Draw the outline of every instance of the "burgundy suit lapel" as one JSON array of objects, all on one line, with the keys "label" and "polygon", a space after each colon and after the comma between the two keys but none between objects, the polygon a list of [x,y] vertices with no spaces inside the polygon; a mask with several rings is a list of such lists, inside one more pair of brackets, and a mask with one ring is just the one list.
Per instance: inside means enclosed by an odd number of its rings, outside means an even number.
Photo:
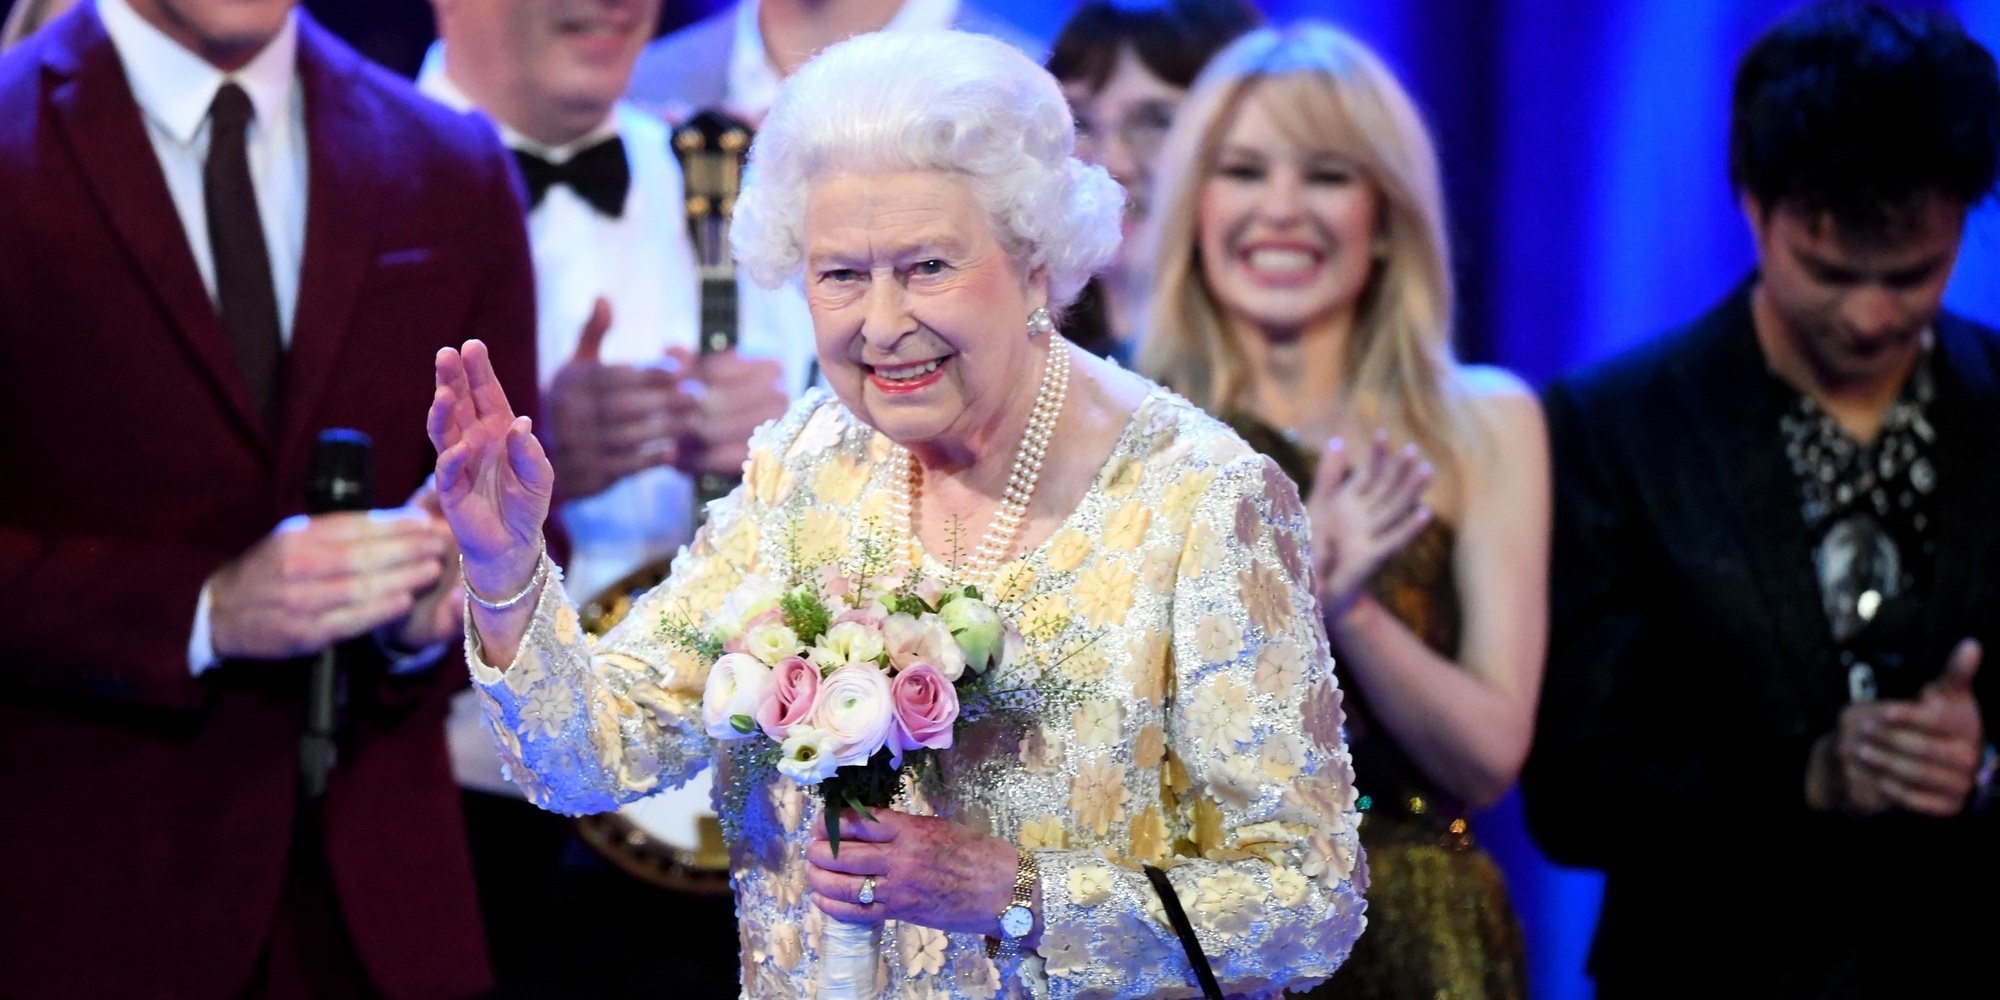
[{"label": "burgundy suit lapel", "polygon": [[347,79],[361,70],[354,55],[341,47],[301,10],[299,17],[299,81],[303,89],[308,153],[308,199],[301,281],[286,368],[285,440],[288,450],[307,448],[319,428],[310,425],[326,391],[341,345],[349,332],[357,294],[375,253],[370,217],[389,193],[377,147],[382,142],[365,101],[368,90]]},{"label": "burgundy suit lapel", "polygon": [[113,46],[93,8],[64,19],[47,30],[65,32],[46,49],[45,66],[61,80],[49,94],[61,134],[101,210],[179,336],[183,339],[246,437],[268,451],[270,439],[213,304],[207,294],[141,116]]}]

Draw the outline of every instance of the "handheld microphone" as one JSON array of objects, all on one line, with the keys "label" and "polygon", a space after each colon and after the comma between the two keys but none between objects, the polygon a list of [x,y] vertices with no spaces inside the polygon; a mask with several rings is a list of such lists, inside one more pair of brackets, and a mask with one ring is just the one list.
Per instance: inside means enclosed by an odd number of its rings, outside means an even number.
[{"label": "handheld microphone", "polygon": [[[315,446],[307,488],[307,510],[311,514],[367,510],[373,507],[372,441],[366,434],[352,429],[336,428],[322,431]],[[337,751],[336,738],[344,694],[345,675],[340,669],[335,645],[320,651],[310,671],[305,725],[300,742],[300,774],[302,793],[311,800],[324,796]]]}]

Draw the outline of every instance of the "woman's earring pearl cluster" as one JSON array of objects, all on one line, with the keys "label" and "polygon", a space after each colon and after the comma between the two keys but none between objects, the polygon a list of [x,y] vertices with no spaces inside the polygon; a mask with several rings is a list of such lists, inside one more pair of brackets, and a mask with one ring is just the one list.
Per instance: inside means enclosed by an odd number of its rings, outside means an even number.
[{"label": "woman's earring pearl cluster", "polygon": [[1056,325],[1052,315],[1046,307],[1036,307],[1029,315],[1027,322],[1027,329],[1030,339],[1044,337],[1056,331]]}]

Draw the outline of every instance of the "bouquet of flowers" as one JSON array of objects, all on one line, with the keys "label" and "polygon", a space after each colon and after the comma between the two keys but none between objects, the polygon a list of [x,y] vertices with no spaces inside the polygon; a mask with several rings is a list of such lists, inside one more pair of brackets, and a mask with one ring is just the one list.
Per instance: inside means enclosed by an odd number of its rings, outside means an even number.
[{"label": "bouquet of flowers", "polygon": [[890,806],[900,789],[904,769],[934,766],[934,753],[952,747],[955,729],[992,711],[1011,693],[992,689],[992,669],[1021,654],[1022,638],[972,586],[952,588],[933,580],[909,588],[861,590],[840,586],[848,580],[821,573],[819,584],[782,588],[761,577],[748,578],[726,601],[713,630],[693,643],[711,662],[703,700],[704,723],[710,736],[721,741],[763,741],[747,754],[800,784],[818,788],[825,803],[829,840],[838,852],[840,813]]},{"label": "bouquet of flowers", "polygon": [[[1023,637],[975,588],[931,579],[909,582],[887,574],[881,546],[864,543],[858,565],[801,572],[785,584],[751,574],[729,594],[706,631],[679,617],[662,623],[664,636],[710,665],[702,705],[705,728],[752,775],[770,770],[819,791],[830,845],[838,854],[840,817],[847,808],[863,814],[893,804],[908,773],[936,766],[938,752],[952,747],[956,730],[998,711],[1027,708],[1030,689],[999,689],[995,678],[1026,653]],[[873,996],[880,925],[861,926],[830,919],[822,935],[819,997]]]}]

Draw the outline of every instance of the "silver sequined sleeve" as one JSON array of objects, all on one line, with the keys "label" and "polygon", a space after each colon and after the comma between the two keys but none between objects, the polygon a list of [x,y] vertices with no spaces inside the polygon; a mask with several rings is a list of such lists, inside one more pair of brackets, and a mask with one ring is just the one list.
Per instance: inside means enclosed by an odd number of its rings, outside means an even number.
[{"label": "silver sequined sleeve", "polygon": [[660,628],[667,621],[705,630],[711,613],[757,563],[757,516],[767,505],[772,477],[788,474],[777,459],[826,397],[815,392],[800,400],[784,417],[759,429],[751,438],[752,460],[746,467],[745,483],[711,507],[692,544],[675,557],[669,579],[642,597],[619,623],[594,644],[581,632],[575,607],[556,573],[545,587],[514,663],[498,670],[485,661],[477,635],[467,623],[467,656],[484,714],[498,744],[503,771],[537,806],[574,816],[602,812],[666,787],[683,784],[711,762],[712,746],[699,712],[707,671],[698,658],[669,640]]},{"label": "silver sequined sleeve", "polygon": [[[1308,580],[1307,521],[1292,483],[1260,456],[1245,454],[1228,461],[1197,503],[1179,561],[1171,608],[1172,688],[1167,713],[1168,856],[1160,860],[1227,994],[1261,996],[1319,981],[1342,963],[1364,926],[1358,819],[1338,688]],[[1199,995],[1185,952],[1148,880],[1131,860],[1088,850],[1043,849],[1035,852],[1042,875],[1045,931],[1037,950],[1045,958],[1051,997],[1162,997]]]}]

